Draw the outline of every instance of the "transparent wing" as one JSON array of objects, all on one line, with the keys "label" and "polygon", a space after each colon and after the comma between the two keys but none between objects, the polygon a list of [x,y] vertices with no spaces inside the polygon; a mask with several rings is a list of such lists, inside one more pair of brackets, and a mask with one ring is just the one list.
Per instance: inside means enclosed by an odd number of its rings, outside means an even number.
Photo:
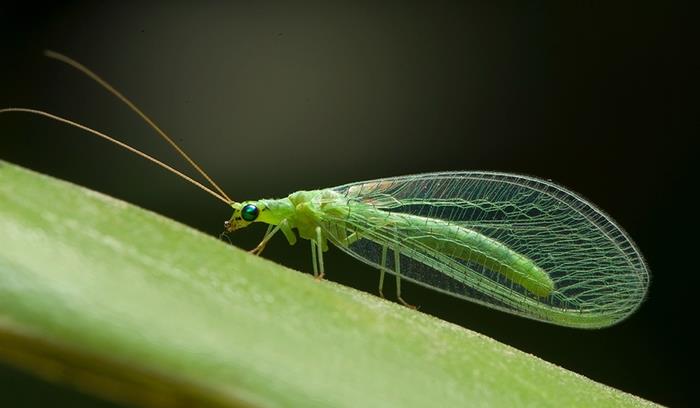
[{"label": "transparent wing", "polygon": [[[608,216],[576,194],[549,182],[525,176],[485,172],[451,172],[398,177],[349,184],[331,189],[344,198],[339,205],[347,208],[325,213],[323,227],[331,242],[351,255],[375,267],[394,273],[394,250],[400,252],[400,271],[403,278],[436,290],[530,318],[573,327],[602,327],[616,323],[632,313],[644,298],[649,283],[649,273],[638,249],[622,229]],[[545,296],[534,294],[484,263],[453,256],[454,250],[442,250],[443,246],[425,245],[436,240],[449,241],[450,249],[457,245],[446,235],[450,228],[436,228],[433,219],[444,225],[464,227],[501,244],[530,260],[550,277],[555,288]],[[383,250],[386,254],[386,264],[381,266]]]}]

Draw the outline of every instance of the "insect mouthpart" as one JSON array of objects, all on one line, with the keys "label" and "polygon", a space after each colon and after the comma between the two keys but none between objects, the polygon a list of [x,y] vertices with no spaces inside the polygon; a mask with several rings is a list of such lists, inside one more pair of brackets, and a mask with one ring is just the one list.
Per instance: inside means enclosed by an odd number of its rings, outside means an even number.
[{"label": "insect mouthpart", "polygon": [[226,220],[224,223],[224,227],[226,232],[232,232],[243,227],[245,225],[241,225],[241,223],[235,220]]},{"label": "insect mouthpart", "polygon": [[232,232],[237,230],[243,228],[247,227],[251,222],[247,221],[242,218],[240,214],[234,214],[231,219],[224,221],[224,227],[226,232]]}]

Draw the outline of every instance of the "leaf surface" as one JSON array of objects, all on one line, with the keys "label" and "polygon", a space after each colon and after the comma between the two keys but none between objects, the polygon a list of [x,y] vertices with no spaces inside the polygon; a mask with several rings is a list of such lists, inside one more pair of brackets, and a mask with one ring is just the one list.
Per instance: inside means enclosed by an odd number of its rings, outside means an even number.
[{"label": "leaf surface", "polygon": [[327,406],[340,407],[377,406],[425,407],[430,406],[640,406],[652,403],[592,381],[476,333],[382,299],[327,281],[320,281],[228,245],[174,221],[91,191],[0,161],[0,359],[51,380],[62,382],[112,400],[147,406]]}]

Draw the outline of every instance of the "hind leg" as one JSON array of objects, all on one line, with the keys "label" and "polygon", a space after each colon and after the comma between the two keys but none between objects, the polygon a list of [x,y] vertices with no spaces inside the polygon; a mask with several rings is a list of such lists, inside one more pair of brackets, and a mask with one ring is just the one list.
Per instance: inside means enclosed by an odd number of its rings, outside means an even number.
[{"label": "hind leg", "polygon": [[395,246],[393,251],[394,253],[394,259],[396,279],[396,290],[398,299],[403,305],[413,309],[417,309],[417,307],[408,303],[402,298],[401,293],[401,281],[400,258],[400,251],[398,247],[399,246]]}]

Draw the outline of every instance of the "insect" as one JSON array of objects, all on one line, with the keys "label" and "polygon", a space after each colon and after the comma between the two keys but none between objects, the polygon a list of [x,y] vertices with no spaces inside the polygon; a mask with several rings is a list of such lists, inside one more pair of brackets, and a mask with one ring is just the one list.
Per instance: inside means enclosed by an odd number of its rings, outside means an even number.
[{"label": "insect", "polygon": [[270,239],[280,230],[291,246],[300,238],[309,240],[314,275],[320,280],[325,274],[323,255],[330,244],[379,270],[379,293],[382,293],[386,273],[394,275],[398,300],[407,305],[401,295],[401,281],[407,280],[432,289],[518,315],[559,325],[584,328],[599,328],[618,323],[636,310],[644,298],[649,284],[649,272],[639,251],[631,239],[611,218],[578,195],[551,182],[520,175],[482,171],[431,173],[352,183],[332,188],[296,192],[280,199],[265,199],[235,202],[169,137],[146,115],[118,91],[83,65],[61,54],[46,50],[46,55],[74,67],[96,81],[137,113],[209,183],[209,187],[152,157],[105,134],[64,118],[39,110],[24,108],[1,109],[0,113],[25,112],[40,115],[81,129],[105,139],[147,159],[197,186],[232,208],[234,213],[224,224],[227,234],[258,222],[268,224],[268,229],[259,245],[250,252],[261,254]]}]

